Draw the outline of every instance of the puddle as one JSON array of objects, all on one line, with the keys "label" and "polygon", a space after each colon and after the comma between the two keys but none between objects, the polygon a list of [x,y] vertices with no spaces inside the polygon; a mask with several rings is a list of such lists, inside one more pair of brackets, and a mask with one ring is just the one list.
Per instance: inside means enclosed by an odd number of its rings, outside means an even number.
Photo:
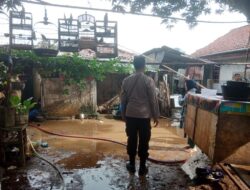
[{"label": "puddle", "polygon": [[6,171],[5,178],[8,178],[5,180],[3,180],[2,185],[2,190],[46,190],[51,189],[56,190],[61,188],[61,182],[57,174],[53,168],[51,166],[37,158],[33,158],[33,159],[27,162],[27,166],[25,168],[21,168],[17,170],[14,170]]},{"label": "puddle", "polygon": [[103,155],[99,153],[100,154],[96,154],[92,153],[90,154],[82,153],[78,153],[74,154],[69,157],[62,159],[56,163],[61,165],[66,169],[73,169],[86,168],[90,168],[95,167],[99,164],[97,164],[98,160],[102,159],[103,157]]},{"label": "puddle", "polygon": [[[48,148],[38,148],[38,152],[45,158],[56,165],[62,173],[67,190],[162,190],[166,189],[173,190],[185,190],[190,188],[190,181],[188,177],[181,169],[181,165],[159,165],[148,161],[149,171],[147,178],[139,178],[137,172],[135,175],[131,175],[126,171],[125,164],[127,158],[126,151],[126,147],[108,142],[70,138],[66,138],[45,134],[33,128],[29,128],[28,133],[33,142],[48,142]],[[7,171],[0,186],[2,190],[58,190],[62,188],[62,183],[56,171],[51,166],[37,158],[33,157],[27,163],[26,167]],[[120,121],[107,119],[103,118],[102,121],[87,120],[85,121],[74,120],[66,121],[49,121],[42,123],[41,127],[48,130],[64,134],[68,134],[86,136],[91,136],[99,138],[106,138],[121,142],[126,143],[126,139],[124,123]],[[186,146],[186,140],[182,137],[183,130],[171,126],[170,120],[160,120],[160,125],[156,128],[152,128],[152,137],[150,143],[150,156],[155,159],[165,161],[173,161],[187,158],[191,155],[182,148]],[[223,190],[229,189],[223,187],[229,185],[230,189],[234,189],[230,179],[225,179],[218,187]],[[198,189],[219,189],[208,185],[203,185],[193,188]],[[138,172],[139,161],[136,159],[136,168]]]},{"label": "puddle", "polygon": [[[154,189],[164,189],[179,190],[186,189],[188,180],[185,174],[180,169],[180,165],[170,166],[159,165],[149,162],[149,174],[147,178],[139,179],[138,174],[134,176],[130,176],[126,170],[125,165],[125,161],[127,158],[126,147],[108,142],[92,140],[88,140],[72,138],[66,138],[45,134],[34,128],[29,128],[28,133],[33,142],[48,142],[48,148],[38,148],[38,152],[44,157],[56,165],[63,174],[67,189],[78,190],[89,190],[100,189],[104,190],[137,189],[149,190]],[[81,120],[59,121],[47,121],[41,124],[41,128],[54,132],[65,134],[86,136],[111,139],[119,142],[126,143],[127,137],[126,138],[124,123],[120,121],[103,118],[102,121],[89,120],[79,121]],[[46,163],[37,158],[33,158],[27,163],[27,167],[17,173],[10,173],[5,174],[11,178],[2,183],[2,189],[22,189],[57,189],[61,187],[61,181],[54,169]],[[181,137],[178,133],[178,129],[172,127],[168,120],[160,120],[160,125],[156,128],[152,128],[152,138],[150,142],[150,155],[159,160],[170,160],[185,159],[190,154],[182,150],[186,145],[186,140]],[[12,181],[18,181],[13,184]],[[139,165],[137,159],[137,166]]]},{"label": "puddle", "polygon": [[112,190],[133,189],[139,189],[146,190],[157,189],[161,189],[168,186],[174,189],[178,190],[185,189],[186,184],[188,180],[181,170],[177,169],[177,167],[170,168],[166,166],[158,166],[154,164],[150,163],[149,177],[140,179],[137,174],[135,175],[129,175],[125,168],[125,161],[111,157],[106,157],[104,160],[98,161],[99,168],[92,168],[81,170],[75,170],[74,174],[64,176],[66,180],[67,189],[87,189],[91,190],[98,189],[107,190],[114,189]]},{"label": "puddle", "polygon": [[[108,142],[73,138],[64,138],[45,134],[33,128],[29,128],[29,133],[33,141],[46,141],[50,147],[54,148],[54,151],[69,152],[75,155],[70,158],[63,160],[68,163],[71,161],[82,159],[83,164],[79,164],[79,167],[83,166],[88,167],[86,163],[90,163],[90,167],[92,167],[94,163],[104,155],[115,155],[123,157],[126,157],[126,147]],[[79,121],[81,120],[59,121],[48,121],[39,126],[45,129],[57,133],[71,135],[76,135],[109,139],[126,144],[127,139],[123,122],[116,120],[112,120],[103,118],[102,122],[95,120],[87,120]],[[183,129],[172,127],[170,121],[162,118],[158,127],[156,128],[152,128],[152,136],[150,142],[150,154],[156,158],[159,157],[172,160],[177,160],[176,155],[180,156],[179,159],[185,159],[189,157],[189,153],[183,151],[183,149],[186,145],[186,141],[183,137]],[[93,160],[89,161],[92,155]],[[89,157],[82,155],[90,155]]]},{"label": "puddle", "polygon": [[50,178],[50,173],[46,171],[42,170],[35,169],[31,170],[28,170],[27,173],[27,178],[29,183],[32,188],[41,188],[41,184],[44,184],[48,182]]}]

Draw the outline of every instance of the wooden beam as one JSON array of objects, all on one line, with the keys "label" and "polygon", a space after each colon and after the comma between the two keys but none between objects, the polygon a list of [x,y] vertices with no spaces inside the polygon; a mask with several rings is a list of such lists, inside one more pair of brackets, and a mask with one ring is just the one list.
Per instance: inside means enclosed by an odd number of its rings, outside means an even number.
[{"label": "wooden beam", "polygon": [[[162,65],[162,67],[166,68],[168,70],[173,71],[171,72],[175,73],[180,76],[188,80],[189,80],[191,79],[186,76],[180,73],[169,67],[165,65]],[[196,82],[196,86],[197,85],[202,88],[205,88],[206,90],[206,87],[202,85],[198,82]]]}]

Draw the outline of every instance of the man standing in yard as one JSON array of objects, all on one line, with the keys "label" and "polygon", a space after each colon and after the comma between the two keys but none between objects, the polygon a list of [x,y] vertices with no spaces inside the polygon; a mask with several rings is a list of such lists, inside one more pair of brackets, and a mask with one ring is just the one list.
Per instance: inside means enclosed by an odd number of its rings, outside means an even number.
[{"label": "man standing in yard", "polygon": [[[149,142],[151,134],[151,129],[150,120],[152,117],[156,128],[158,124],[159,113],[159,109],[158,102],[156,94],[156,88],[153,79],[148,77],[144,74],[145,68],[145,58],[142,56],[135,56],[133,62],[136,72],[124,79],[122,84],[121,101],[121,112],[123,120],[126,122],[127,146],[127,152],[129,156],[129,161],[126,165],[127,170],[131,173],[135,173],[135,159],[137,151],[137,144],[138,145],[138,153],[140,158],[139,177],[147,174],[148,170],[146,166],[146,161],[149,155],[148,151],[149,147]],[[138,143],[138,139],[139,141],[139,146]]]}]

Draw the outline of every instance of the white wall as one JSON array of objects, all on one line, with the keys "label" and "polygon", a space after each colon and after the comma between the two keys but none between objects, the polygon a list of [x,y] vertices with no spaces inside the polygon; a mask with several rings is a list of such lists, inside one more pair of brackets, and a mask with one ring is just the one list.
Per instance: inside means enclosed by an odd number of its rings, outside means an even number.
[{"label": "white wall", "polygon": [[220,68],[220,79],[219,77],[220,82],[224,82],[228,80],[232,80],[233,74],[235,73],[239,73],[237,72],[241,73],[244,72],[245,68],[245,65],[221,65]]},{"label": "white wall", "polygon": [[217,92],[220,93],[222,92],[221,87],[221,85],[225,84],[227,80],[231,80],[234,78],[232,78],[235,73],[239,73],[243,74],[245,70],[245,65],[221,65],[220,68],[220,72],[219,83],[214,83],[213,85],[213,89],[217,89]]}]

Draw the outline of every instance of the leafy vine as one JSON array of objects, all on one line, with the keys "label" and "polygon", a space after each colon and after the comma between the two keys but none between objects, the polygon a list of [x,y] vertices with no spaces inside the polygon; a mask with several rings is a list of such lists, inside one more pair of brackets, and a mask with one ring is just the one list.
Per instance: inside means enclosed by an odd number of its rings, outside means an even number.
[{"label": "leafy vine", "polygon": [[113,73],[117,73],[128,74],[132,72],[132,68],[131,64],[126,64],[122,63],[117,59],[111,59],[107,61],[102,61],[95,59],[92,60],[84,59],[77,54],[74,54],[70,56],[66,55],[54,57],[40,57],[36,55],[31,51],[24,51],[16,50],[12,52],[12,56],[14,61],[13,73],[20,74],[24,73],[26,68],[31,68],[29,67],[35,68],[38,70],[42,77],[46,78],[51,77],[58,77],[62,79],[65,83],[65,85],[69,85],[74,84],[78,85],[81,90],[85,87],[86,81],[90,81],[94,79],[100,81],[104,79],[108,74]]}]

